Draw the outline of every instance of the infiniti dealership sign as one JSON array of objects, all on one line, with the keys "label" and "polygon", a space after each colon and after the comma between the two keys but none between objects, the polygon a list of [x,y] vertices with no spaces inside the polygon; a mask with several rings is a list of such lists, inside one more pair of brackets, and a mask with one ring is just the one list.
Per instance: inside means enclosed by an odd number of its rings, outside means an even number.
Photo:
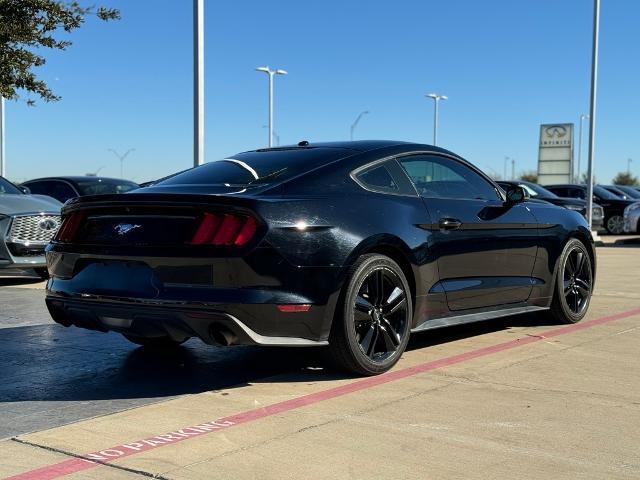
[{"label": "infiniti dealership sign", "polygon": [[559,183],[571,183],[573,180],[572,176],[573,168],[573,124],[569,123],[565,124],[544,124],[540,126],[538,169],[538,183],[545,185]]}]

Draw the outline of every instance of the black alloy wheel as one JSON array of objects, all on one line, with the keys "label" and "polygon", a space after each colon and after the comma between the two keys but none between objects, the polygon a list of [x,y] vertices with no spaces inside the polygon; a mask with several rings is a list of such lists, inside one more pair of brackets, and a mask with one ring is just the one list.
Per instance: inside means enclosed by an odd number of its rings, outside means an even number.
[{"label": "black alloy wheel", "polygon": [[400,278],[391,270],[384,266],[380,266],[371,272],[363,281],[354,302],[353,319],[357,340],[362,352],[375,362],[381,362],[396,352],[400,344],[403,334],[407,327],[407,294],[404,290]]},{"label": "black alloy wheel", "polygon": [[588,308],[593,289],[593,279],[592,262],[588,252],[583,243],[576,239],[571,239],[566,245],[560,260],[556,284],[556,290],[552,306],[552,314],[563,323],[576,323],[584,317]]},{"label": "black alloy wheel", "polygon": [[330,340],[330,344],[335,358],[342,368],[361,374],[370,375],[381,373],[391,368],[398,360],[406,347],[410,333],[412,314],[412,302],[410,289],[402,269],[390,258],[380,255],[365,255],[358,260],[351,270],[350,280],[343,295],[342,309],[337,315]]}]

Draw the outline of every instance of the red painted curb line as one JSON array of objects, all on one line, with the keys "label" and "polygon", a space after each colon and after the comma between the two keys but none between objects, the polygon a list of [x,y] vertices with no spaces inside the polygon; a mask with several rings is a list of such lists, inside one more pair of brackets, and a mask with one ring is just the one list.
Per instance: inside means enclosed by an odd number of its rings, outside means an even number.
[{"label": "red painted curb line", "polygon": [[566,334],[640,314],[640,308],[589,321],[550,330],[534,336],[527,336],[414,366],[373,377],[369,377],[340,386],[280,402],[260,408],[243,412],[208,422],[126,444],[117,445],[107,449],[84,455],[84,458],[74,458],[55,464],[43,467],[9,477],[5,480],[46,480],[58,478],[65,475],[93,468],[105,463],[178,442],[270,416],[380,385],[469,360]]}]

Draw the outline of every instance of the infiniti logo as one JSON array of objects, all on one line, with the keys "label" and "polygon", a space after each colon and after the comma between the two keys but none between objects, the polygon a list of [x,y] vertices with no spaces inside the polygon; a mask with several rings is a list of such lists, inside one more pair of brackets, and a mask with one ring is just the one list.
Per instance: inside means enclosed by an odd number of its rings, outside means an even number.
[{"label": "infiniti logo", "polygon": [[38,224],[39,228],[45,231],[50,231],[54,230],[58,228],[58,222],[53,219],[42,219]]},{"label": "infiniti logo", "polygon": [[559,125],[554,125],[547,127],[545,130],[545,134],[549,137],[553,137],[560,138],[564,137],[567,133],[567,129],[563,126]]},{"label": "infiniti logo", "polygon": [[114,229],[118,235],[125,235],[129,233],[131,231],[140,228],[142,228],[142,226],[138,224],[122,223],[115,226]]}]

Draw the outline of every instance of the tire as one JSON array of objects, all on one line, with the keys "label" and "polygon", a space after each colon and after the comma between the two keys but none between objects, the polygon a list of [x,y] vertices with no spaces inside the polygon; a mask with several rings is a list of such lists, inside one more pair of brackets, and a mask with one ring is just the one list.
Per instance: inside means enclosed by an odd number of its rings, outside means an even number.
[{"label": "tire", "polygon": [[605,227],[608,233],[615,235],[620,235],[624,233],[624,218],[620,215],[612,215],[606,222]]},{"label": "tire", "polygon": [[553,319],[560,323],[578,323],[586,314],[588,309],[593,288],[593,270],[591,258],[587,249],[580,240],[573,238],[567,242],[560,258],[556,275],[554,294],[550,312]]},{"label": "tire", "polygon": [[38,268],[34,268],[34,270],[35,274],[43,280],[45,280],[49,279],[49,275],[48,271],[46,267],[42,267]]},{"label": "tire", "polygon": [[175,349],[187,340],[179,341],[174,340],[169,337],[141,337],[133,335],[127,334],[122,334],[127,340],[133,343],[144,347],[148,349],[160,350]]},{"label": "tire", "polygon": [[411,328],[413,307],[410,288],[402,269],[390,258],[377,254],[368,254],[360,257],[348,271],[347,279],[340,296],[329,340],[329,349],[333,360],[340,368],[356,374],[371,376],[385,372],[394,366],[404,351],[408,342]]}]

